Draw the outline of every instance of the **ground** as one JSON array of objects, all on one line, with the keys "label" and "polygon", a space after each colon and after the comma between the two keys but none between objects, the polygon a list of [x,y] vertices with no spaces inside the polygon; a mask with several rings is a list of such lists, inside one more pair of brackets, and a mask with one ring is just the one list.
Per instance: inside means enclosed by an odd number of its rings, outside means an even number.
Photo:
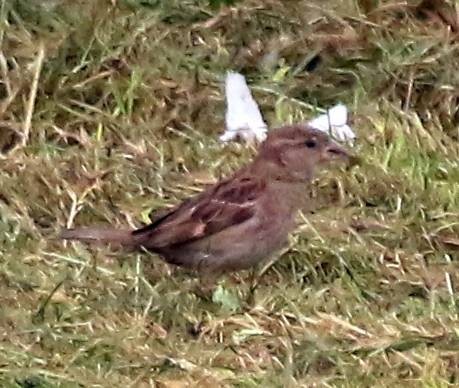
[{"label": "ground", "polygon": [[[1,1],[0,102],[0,279],[0,385],[6,387],[363,387],[443,387],[459,385],[458,257],[459,253],[459,29],[455,4],[435,0],[409,3],[373,0],[315,1],[249,0],[227,5],[224,1],[136,0],[5,0]],[[354,150],[360,159],[353,167],[323,173],[315,180],[311,198],[313,212],[304,214],[286,252],[258,280],[258,287],[251,293],[250,272],[223,277],[209,300],[193,292],[197,280],[190,273],[170,268],[154,255],[127,253],[55,240],[61,227],[94,224],[140,226],[152,211],[174,204],[248,161],[255,150],[242,144],[221,145],[217,139],[224,129],[223,75],[230,69],[244,73],[269,125],[301,121],[338,102],[346,103],[352,113],[351,122],[359,137]]]}]

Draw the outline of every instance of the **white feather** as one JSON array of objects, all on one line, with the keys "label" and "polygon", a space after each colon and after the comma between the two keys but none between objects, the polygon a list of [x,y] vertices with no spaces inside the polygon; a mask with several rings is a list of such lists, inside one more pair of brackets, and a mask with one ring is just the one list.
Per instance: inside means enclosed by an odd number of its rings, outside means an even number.
[{"label": "white feather", "polygon": [[225,142],[235,139],[238,135],[246,141],[254,141],[252,140],[262,141],[266,138],[267,126],[264,121],[258,106],[256,102],[253,98],[244,76],[238,73],[228,72],[226,77],[225,86],[227,108],[225,117],[226,121],[226,131],[220,136],[220,140]]},{"label": "white feather", "polygon": [[325,114],[321,115],[314,119],[308,122],[309,125],[321,131],[329,133],[338,140],[348,142],[352,144],[356,136],[354,132],[351,127],[347,123],[347,118],[348,114],[347,107],[342,104],[338,104],[328,110]]}]

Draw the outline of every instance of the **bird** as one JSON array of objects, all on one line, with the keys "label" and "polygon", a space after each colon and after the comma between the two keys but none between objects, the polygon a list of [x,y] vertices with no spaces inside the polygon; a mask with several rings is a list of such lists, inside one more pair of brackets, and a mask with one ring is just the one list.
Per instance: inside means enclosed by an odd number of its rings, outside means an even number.
[{"label": "bird", "polygon": [[223,179],[196,195],[169,209],[162,209],[153,216],[150,224],[136,229],[116,229],[97,226],[62,230],[60,238],[67,240],[78,240],[89,243],[111,244],[133,250],[145,250],[157,254],[168,263],[196,271],[201,277],[214,280],[227,273],[251,268],[269,258],[287,244],[289,235],[296,227],[296,213],[308,204],[308,189],[316,171],[329,162],[349,160],[350,154],[345,148],[338,144],[325,133],[306,125],[288,125],[268,131],[267,137],[260,145],[257,153],[253,160],[228,177]]}]

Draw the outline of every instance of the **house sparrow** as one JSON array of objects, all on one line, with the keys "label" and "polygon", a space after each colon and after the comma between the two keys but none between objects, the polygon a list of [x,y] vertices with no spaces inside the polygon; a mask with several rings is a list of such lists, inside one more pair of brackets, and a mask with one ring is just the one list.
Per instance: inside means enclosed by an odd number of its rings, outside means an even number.
[{"label": "house sparrow", "polygon": [[64,239],[108,243],[139,250],[144,249],[158,254],[168,263],[198,271],[203,277],[215,279],[223,273],[251,268],[287,243],[288,233],[294,229],[296,212],[307,204],[307,189],[315,170],[326,162],[337,159],[348,159],[348,153],[321,131],[305,126],[286,126],[270,131],[266,140],[261,144],[257,155],[251,163],[242,168],[229,178],[222,180],[196,196],[189,199],[169,210],[160,211],[151,224],[136,230],[119,230],[94,227],[64,230],[60,237]]}]

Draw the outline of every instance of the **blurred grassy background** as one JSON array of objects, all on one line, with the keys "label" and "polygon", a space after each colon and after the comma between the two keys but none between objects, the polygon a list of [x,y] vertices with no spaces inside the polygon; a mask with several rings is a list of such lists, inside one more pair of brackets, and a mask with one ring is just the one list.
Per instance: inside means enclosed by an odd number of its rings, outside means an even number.
[{"label": "blurred grassy background", "polygon": [[[232,8],[219,1],[141,0],[5,0],[1,1],[0,167],[0,385],[6,387],[264,387],[335,386],[389,387],[400,386],[446,387],[459,385],[458,259],[459,247],[459,24],[455,4],[437,0],[400,2],[372,0],[316,1],[251,0],[235,2]],[[215,141],[224,128],[223,77],[228,69],[245,73],[270,127],[315,116],[316,110],[343,101],[353,113],[352,124],[360,136],[356,151],[364,161],[350,170],[323,174],[313,186],[314,213],[305,215],[288,251],[263,275],[253,296],[247,272],[224,278],[209,302],[190,292],[195,280],[182,270],[174,270],[148,254],[114,254],[107,249],[53,241],[60,227],[96,223],[137,226],[147,221],[149,212],[183,199],[247,161],[254,152],[243,145],[222,145]]]}]

